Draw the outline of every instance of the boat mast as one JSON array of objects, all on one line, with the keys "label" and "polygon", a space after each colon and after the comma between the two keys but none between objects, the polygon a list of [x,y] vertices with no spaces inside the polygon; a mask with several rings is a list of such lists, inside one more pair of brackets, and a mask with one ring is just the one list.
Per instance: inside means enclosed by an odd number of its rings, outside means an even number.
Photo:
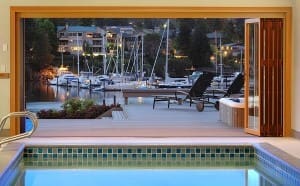
[{"label": "boat mast", "polygon": [[165,81],[168,81],[169,76],[168,73],[168,60],[169,44],[168,42],[169,38],[169,19],[167,19],[166,27],[167,31],[166,36],[166,56],[165,71]]},{"label": "boat mast", "polygon": [[220,75],[222,79],[223,75],[223,60],[222,62],[223,58],[222,60],[223,56],[222,51],[223,53],[222,48],[222,42],[221,33],[220,35],[220,41],[219,46],[220,50],[219,48],[220,56]]},{"label": "boat mast", "polygon": [[120,50],[121,48],[121,76],[125,75],[124,74],[124,49],[125,37],[123,37],[122,31],[121,34],[121,45],[120,43],[121,47]]},{"label": "boat mast", "polygon": [[63,56],[63,48],[61,51],[61,66],[62,68],[64,64],[63,63],[63,59],[64,61]]},{"label": "boat mast", "polygon": [[103,32],[102,35],[102,48],[103,62],[103,73],[105,76],[106,72],[106,67],[107,63],[106,54],[106,36]]},{"label": "boat mast", "polygon": [[78,77],[80,73],[79,70],[79,46],[78,35],[78,31],[77,33],[77,37],[76,35],[77,41],[77,65]]},{"label": "boat mast", "polygon": [[139,42],[138,37],[140,36],[136,35],[137,39],[136,45],[135,60],[135,72],[137,80],[139,79]]},{"label": "boat mast", "polygon": [[144,75],[143,71],[144,59],[144,33],[142,33],[141,38],[142,45],[141,58],[141,76],[143,80]]},{"label": "boat mast", "polygon": [[166,27],[164,27],[164,28],[160,42],[156,55],[152,69],[150,76],[151,77],[153,77],[154,70],[158,57],[160,51],[164,36],[166,29]]},{"label": "boat mast", "polygon": [[217,52],[215,54],[215,61],[216,75],[218,74],[218,39],[217,32],[215,29],[215,45]]}]

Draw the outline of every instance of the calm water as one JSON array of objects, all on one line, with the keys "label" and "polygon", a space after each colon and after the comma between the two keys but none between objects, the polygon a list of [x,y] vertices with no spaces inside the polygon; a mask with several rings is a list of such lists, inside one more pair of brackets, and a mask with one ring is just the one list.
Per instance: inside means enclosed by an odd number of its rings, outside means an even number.
[{"label": "calm water", "polygon": [[68,158],[61,161],[58,159],[49,160],[45,162],[35,163],[36,160],[30,161],[28,158],[21,167],[18,175],[12,185],[25,186],[51,186],[55,185],[66,186],[97,186],[101,185],[110,186],[218,186],[222,185],[239,186],[263,186],[270,185],[274,186],[285,185],[281,177],[275,177],[264,170],[257,168],[257,162],[252,159],[246,160],[229,162],[216,166],[214,160],[197,160],[181,163],[187,160],[162,160],[148,161],[104,160],[92,160],[76,158]]},{"label": "calm water", "polygon": [[92,91],[88,89],[84,89],[75,87],[69,87],[50,85],[40,82],[29,82],[26,86],[26,90],[25,94],[26,100],[26,108],[31,111],[37,111],[41,109],[57,108],[58,109],[63,102],[71,98],[75,98],[92,99],[97,103],[102,104],[104,100],[106,104],[112,104],[115,95],[117,99],[117,103],[121,103],[123,101],[121,92],[117,91],[110,92],[96,91]]},{"label": "calm water", "polygon": [[223,185],[238,186],[259,186],[259,173],[251,168],[250,170],[244,169],[184,169],[144,169],[136,170],[138,169],[130,170],[119,169],[101,170],[86,170],[82,169],[62,170],[39,170],[32,169],[26,170],[25,177],[25,186],[52,186],[57,184],[62,185],[79,186],[83,185],[88,186],[97,186],[101,185],[110,186],[219,186]]}]

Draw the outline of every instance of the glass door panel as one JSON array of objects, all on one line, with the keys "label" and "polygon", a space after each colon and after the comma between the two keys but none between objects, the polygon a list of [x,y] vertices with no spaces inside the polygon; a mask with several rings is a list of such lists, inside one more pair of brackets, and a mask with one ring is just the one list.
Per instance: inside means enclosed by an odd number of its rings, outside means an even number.
[{"label": "glass door panel", "polygon": [[259,64],[260,60],[259,49],[259,36],[260,30],[259,19],[250,19],[245,21],[245,47],[246,45],[245,54],[245,67],[246,67],[245,71],[246,77],[245,76],[246,81],[245,85],[245,110],[246,108],[245,116],[245,120],[246,124],[245,131],[252,134],[256,135],[260,135],[260,110],[259,105],[260,107],[259,86],[260,88],[259,79],[260,79],[259,74]]}]

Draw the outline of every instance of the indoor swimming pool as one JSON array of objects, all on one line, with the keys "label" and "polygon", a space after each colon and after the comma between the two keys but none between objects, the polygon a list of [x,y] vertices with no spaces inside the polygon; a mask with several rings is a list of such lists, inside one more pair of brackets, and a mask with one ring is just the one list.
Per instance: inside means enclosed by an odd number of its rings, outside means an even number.
[{"label": "indoor swimming pool", "polygon": [[216,146],[218,145],[207,146],[175,146],[171,145],[155,146],[148,146],[42,146],[26,147],[20,155],[1,178],[0,185],[32,186],[63,185],[70,185],[74,186],[79,185],[92,186],[96,185],[125,186],[131,186],[135,185],[140,186],[164,186],[168,185],[177,186],[222,185],[240,186],[241,185],[253,186],[264,185],[284,185],[295,186],[300,184],[299,175],[299,171],[261,149],[250,145],[240,145],[234,146],[228,145]]}]

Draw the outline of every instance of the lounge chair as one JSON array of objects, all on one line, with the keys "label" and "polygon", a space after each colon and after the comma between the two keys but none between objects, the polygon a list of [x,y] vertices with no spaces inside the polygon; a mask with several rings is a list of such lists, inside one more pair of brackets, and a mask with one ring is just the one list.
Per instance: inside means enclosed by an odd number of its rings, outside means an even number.
[{"label": "lounge chair", "polygon": [[[217,90],[219,89],[213,90],[215,92],[212,94],[207,94],[205,95],[207,99],[208,102],[212,103],[211,100],[212,98],[217,101],[215,101],[214,105],[217,110],[219,110],[219,101],[218,101],[220,98],[229,97],[239,97],[242,95],[241,90],[243,88],[244,84],[244,75],[241,73],[239,73],[235,78],[229,87],[226,91],[222,90]],[[215,95],[216,91],[218,94],[219,95]]]},{"label": "lounge chair", "polygon": [[[199,76],[199,77],[188,92],[182,91],[176,91],[175,90],[174,95],[154,95],[153,108],[154,110],[155,106],[156,101],[157,102],[164,101],[168,102],[168,109],[170,106],[171,102],[175,102],[174,101],[180,104],[181,102],[188,99],[191,107],[192,103],[196,103],[203,102],[205,98],[204,96],[205,92],[210,85],[212,80],[214,76],[212,73],[203,73],[203,74]],[[183,100],[183,97],[178,95],[184,95],[185,98]]]}]

